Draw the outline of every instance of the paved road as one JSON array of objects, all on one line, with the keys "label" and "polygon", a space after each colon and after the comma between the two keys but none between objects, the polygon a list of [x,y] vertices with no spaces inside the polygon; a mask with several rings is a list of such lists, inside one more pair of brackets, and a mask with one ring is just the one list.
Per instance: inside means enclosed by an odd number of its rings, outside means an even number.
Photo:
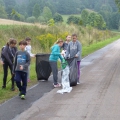
[{"label": "paved road", "polygon": [[119,82],[120,74],[119,76],[120,66],[120,57],[119,53],[120,49],[120,40],[117,41],[99,50],[83,59],[81,65],[82,68],[81,73],[82,71],[81,78],[81,84],[76,86],[77,87],[73,87],[73,91],[69,94],[56,94],[57,89],[53,89],[52,83],[52,79],[51,76],[48,82],[41,82],[37,85],[29,90],[28,89],[27,98],[25,101],[21,101],[18,96],[17,96],[10,100],[0,106],[0,120],[55,120],[119,120],[120,116],[119,113],[120,109],[119,105],[120,101],[119,92],[120,91]]}]

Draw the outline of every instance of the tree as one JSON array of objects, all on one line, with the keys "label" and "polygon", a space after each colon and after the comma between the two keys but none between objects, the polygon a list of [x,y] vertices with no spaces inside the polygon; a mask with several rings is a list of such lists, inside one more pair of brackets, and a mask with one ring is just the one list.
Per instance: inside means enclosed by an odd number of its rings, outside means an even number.
[{"label": "tree", "polygon": [[55,13],[55,15],[53,17],[54,21],[57,22],[63,22],[63,18],[59,13]]},{"label": "tree", "polygon": [[53,19],[50,19],[48,22],[48,26],[54,26],[55,22]]},{"label": "tree", "polygon": [[4,0],[5,8],[6,11],[8,15],[8,18],[11,18],[12,8],[13,10],[16,4],[15,0]]},{"label": "tree", "polygon": [[72,16],[71,16],[67,19],[67,23],[69,24],[73,23],[74,24],[79,24],[80,22],[80,17]]},{"label": "tree", "polygon": [[83,25],[86,26],[88,20],[89,12],[88,11],[84,9],[83,11],[82,9],[81,18],[83,22]]},{"label": "tree", "polygon": [[39,4],[35,4],[33,10],[32,15],[37,19],[40,15],[40,8]]},{"label": "tree", "polygon": [[0,6],[0,18],[7,18],[7,14],[3,6],[1,4]]},{"label": "tree", "polygon": [[42,15],[44,17],[45,21],[46,22],[48,22],[51,18],[52,20],[52,14],[51,10],[47,7],[44,7]]},{"label": "tree", "polygon": [[115,0],[116,5],[117,4],[119,10],[120,12],[120,0]]}]

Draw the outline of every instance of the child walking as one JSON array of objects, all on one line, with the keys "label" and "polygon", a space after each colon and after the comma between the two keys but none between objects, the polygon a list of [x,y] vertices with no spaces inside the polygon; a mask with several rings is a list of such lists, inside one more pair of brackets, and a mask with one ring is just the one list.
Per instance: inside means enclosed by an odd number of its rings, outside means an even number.
[{"label": "child walking", "polygon": [[20,51],[17,52],[15,56],[15,60],[13,72],[15,75],[14,79],[16,82],[17,87],[18,87],[20,92],[19,97],[20,95],[21,99],[25,99],[27,84],[27,78],[28,68],[30,64],[30,56],[28,52],[24,50],[26,49],[25,48],[27,44],[27,42],[23,40],[24,41],[20,41],[19,43]]},{"label": "child walking", "polygon": [[59,39],[56,43],[56,44],[52,46],[51,51],[51,53],[49,59],[51,67],[52,70],[54,83],[53,84],[55,88],[58,87],[62,86],[60,85],[62,84],[58,83],[58,71],[57,64],[57,60],[60,58],[61,61],[63,61],[63,59],[60,52],[60,46],[61,48],[63,44],[63,40]]},{"label": "child walking", "polygon": [[[30,57],[36,57],[34,56],[36,55],[31,53],[32,49],[31,42],[31,38],[28,37],[25,39],[27,43],[27,47],[26,45],[25,49],[30,55]],[[30,82],[30,65],[28,68],[28,72],[27,81]]]}]

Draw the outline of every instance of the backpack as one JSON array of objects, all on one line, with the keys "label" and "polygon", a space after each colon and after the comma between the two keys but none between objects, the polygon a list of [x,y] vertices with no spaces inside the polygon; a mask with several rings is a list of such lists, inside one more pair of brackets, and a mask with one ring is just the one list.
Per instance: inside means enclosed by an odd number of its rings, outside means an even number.
[{"label": "backpack", "polygon": [[2,52],[5,47],[4,45],[1,50],[1,58],[4,59],[4,55],[3,57]]}]

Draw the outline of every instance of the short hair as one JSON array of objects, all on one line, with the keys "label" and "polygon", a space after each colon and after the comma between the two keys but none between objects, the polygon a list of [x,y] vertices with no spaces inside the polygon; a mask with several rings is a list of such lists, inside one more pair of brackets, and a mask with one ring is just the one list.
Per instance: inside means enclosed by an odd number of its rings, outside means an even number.
[{"label": "short hair", "polygon": [[14,38],[10,38],[8,43],[10,44],[8,45],[13,44],[17,44],[17,42]]},{"label": "short hair", "polygon": [[23,40],[19,42],[19,45],[25,45],[26,47],[27,43],[25,40]]},{"label": "short hair", "polygon": [[26,37],[25,41],[30,41],[32,39],[30,37]]},{"label": "short hair", "polygon": [[72,37],[75,36],[77,37],[77,34],[73,33],[75,34],[72,34]]}]

